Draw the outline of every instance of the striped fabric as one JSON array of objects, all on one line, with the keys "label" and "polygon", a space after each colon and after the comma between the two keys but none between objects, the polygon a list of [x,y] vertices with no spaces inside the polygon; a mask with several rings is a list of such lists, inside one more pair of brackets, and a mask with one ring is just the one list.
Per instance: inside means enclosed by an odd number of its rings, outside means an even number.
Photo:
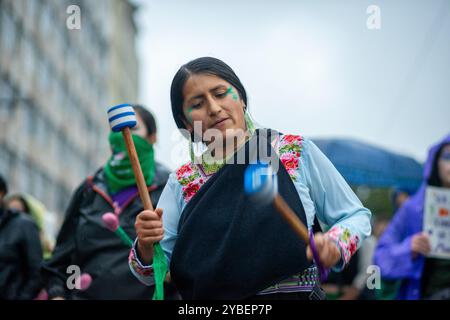
[{"label": "striped fabric", "polygon": [[136,117],[134,110],[132,106],[128,104],[122,104],[110,108],[108,111],[108,117],[111,129],[115,132],[117,132],[126,127],[130,127],[131,128],[135,126],[137,122]]},{"label": "striped fabric", "polygon": [[314,287],[320,285],[320,278],[317,267],[314,265],[303,271],[303,273],[292,276],[276,284],[265,289],[257,294],[258,295],[270,294],[277,293],[305,292],[312,291]]}]

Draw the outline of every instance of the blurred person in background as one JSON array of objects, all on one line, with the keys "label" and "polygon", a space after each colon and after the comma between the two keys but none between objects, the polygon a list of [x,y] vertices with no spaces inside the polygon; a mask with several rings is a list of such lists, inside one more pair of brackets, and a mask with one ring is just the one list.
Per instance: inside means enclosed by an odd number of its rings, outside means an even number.
[{"label": "blurred person in background", "polygon": [[44,217],[46,210],[44,205],[36,199],[30,195],[26,194],[12,194],[5,198],[6,207],[10,209],[18,211],[29,215],[33,218],[39,229],[44,259],[48,259],[50,258],[53,247],[51,240],[48,237],[45,232],[44,223]]},{"label": "blurred person in background", "polygon": [[[42,270],[49,299],[115,299],[152,299],[154,286],[145,287],[131,274],[127,261],[129,249],[119,238],[104,225],[102,218],[103,214],[110,212],[116,213],[120,225],[132,240],[136,237],[134,225],[137,214],[144,209],[139,196],[131,164],[122,134],[112,131],[108,138],[112,153],[106,164],[92,176],[87,178],[76,190],[66,211],[66,216],[58,236],[56,245],[51,259],[46,261]],[[153,205],[156,205],[170,173],[160,164],[155,161],[153,146],[157,140],[156,122],[152,114],[143,106],[135,105],[137,124],[131,131],[140,163]],[[72,265],[79,266],[81,273],[88,273],[93,281],[86,290],[68,289],[66,282],[71,274],[67,272],[67,268]],[[168,298],[175,296],[174,289],[167,284],[166,291]]]},{"label": "blurred person in background", "polygon": [[410,189],[399,187],[398,186],[393,188],[392,193],[391,200],[393,207],[393,212],[395,213],[405,202],[413,193],[415,192]]},{"label": "blurred person in background", "polygon": [[416,193],[406,201],[397,212],[381,238],[376,249],[375,262],[380,268],[382,278],[402,281],[396,298],[412,300],[424,298],[435,299],[450,299],[450,260],[429,258],[425,257],[431,249],[428,235],[423,230],[423,224],[425,193],[427,187],[432,186],[444,188],[450,188],[450,134],[439,143],[431,147],[424,168],[424,176],[422,185]]},{"label": "blurred person in background", "polygon": [[6,182],[0,175],[0,299],[15,300],[30,300],[36,297],[41,287],[41,283],[40,270],[43,257],[38,228],[34,220],[28,215],[24,214],[17,210],[6,208],[4,201],[4,197],[8,191]]},{"label": "blurred person in background", "polygon": [[[401,284],[401,280],[388,279],[381,277],[380,288],[375,290],[374,291],[375,295],[375,299],[380,300],[394,300],[397,296]],[[391,198],[391,202],[393,209],[393,214],[395,214],[403,205],[406,201],[416,190],[396,186],[392,188]],[[379,239],[388,225],[389,221],[387,218],[377,232],[377,229],[373,232],[378,234],[377,238]]]}]

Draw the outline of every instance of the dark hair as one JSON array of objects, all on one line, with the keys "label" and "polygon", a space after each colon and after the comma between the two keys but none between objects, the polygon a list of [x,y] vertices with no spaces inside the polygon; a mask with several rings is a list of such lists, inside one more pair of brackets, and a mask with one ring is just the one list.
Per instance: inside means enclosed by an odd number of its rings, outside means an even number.
[{"label": "dark hair", "polygon": [[440,157],[445,146],[450,145],[450,144],[443,144],[436,153],[436,154],[433,160],[432,169],[430,176],[428,180],[428,185],[432,186],[441,187],[442,185],[442,181],[439,174],[438,163]]},{"label": "dark hair", "polygon": [[157,132],[157,128],[155,119],[151,112],[147,109],[141,105],[137,104],[132,106],[136,112],[137,112],[142,119],[146,128],[147,128],[147,135],[149,135],[153,134]]},{"label": "dark hair", "polygon": [[186,82],[191,75],[202,74],[208,74],[216,76],[228,82],[237,89],[240,97],[244,102],[247,107],[247,95],[245,89],[240,80],[233,70],[225,63],[217,58],[209,57],[202,57],[191,61],[180,67],[180,68],[175,75],[171,87],[171,103],[173,116],[178,128],[186,128],[182,120],[186,120],[182,109],[184,97],[183,96],[183,89]]},{"label": "dark hair", "polygon": [[8,192],[8,187],[6,181],[3,177],[4,176],[0,175],[0,193],[4,193],[6,195]]},{"label": "dark hair", "polygon": [[18,194],[14,194],[10,196],[5,200],[7,201],[5,202],[9,202],[8,203],[13,200],[15,200],[20,201],[24,209],[23,212],[29,214],[31,213],[31,211],[24,197]]}]

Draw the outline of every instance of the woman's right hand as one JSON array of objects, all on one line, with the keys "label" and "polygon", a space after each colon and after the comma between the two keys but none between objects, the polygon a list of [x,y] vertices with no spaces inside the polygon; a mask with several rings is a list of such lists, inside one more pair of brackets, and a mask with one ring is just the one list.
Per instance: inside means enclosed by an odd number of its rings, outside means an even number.
[{"label": "woman's right hand", "polygon": [[164,231],[162,222],[162,218],[163,210],[157,207],[155,211],[147,210],[142,211],[136,218],[135,227],[136,232],[138,241],[137,244],[137,248],[139,257],[143,264],[148,265],[152,263],[153,257],[153,245],[158,242],[162,240],[164,235]]},{"label": "woman's right hand", "polygon": [[411,248],[413,256],[413,258],[417,258],[418,254],[424,255],[426,255],[431,251],[431,247],[428,235],[423,232],[419,232],[421,233],[416,233],[412,238],[411,244]]}]

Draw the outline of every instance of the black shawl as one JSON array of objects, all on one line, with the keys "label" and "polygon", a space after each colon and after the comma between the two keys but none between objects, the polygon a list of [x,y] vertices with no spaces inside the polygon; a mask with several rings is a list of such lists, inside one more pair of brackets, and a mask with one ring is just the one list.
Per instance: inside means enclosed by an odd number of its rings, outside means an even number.
[{"label": "black shawl", "polygon": [[[250,297],[264,289],[307,268],[309,264],[306,258],[306,246],[276,211],[271,203],[263,205],[252,200],[244,191],[244,173],[253,154],[261,160],[261,156],[255,150],[255,144],[250,143],[254,138],[263,143],[271,153],[275,154],[268,139],[261,139],[263,130],[258,130],[253,137],[240,151],[245,151],[246,164],[227,164],[206,182],[186,206],[180,217],[177,241],[173,251],[170,268],[172,279],[184,299],[242,299]],[[278,168],[278,191],[306,226],[305,212],[297,191],[289,175],[277,156]],[[274,135],[269,130],[269,137]]]}]

